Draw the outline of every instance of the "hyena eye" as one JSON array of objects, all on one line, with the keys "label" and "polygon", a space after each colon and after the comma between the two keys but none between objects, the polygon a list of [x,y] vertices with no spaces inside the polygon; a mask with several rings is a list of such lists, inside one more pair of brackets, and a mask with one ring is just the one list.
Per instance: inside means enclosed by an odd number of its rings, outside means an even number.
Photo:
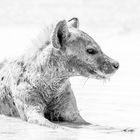
[{"label": "hyena eye", "polygon": [[98,53],[97,50],[96,50],[92,48],[88,49],[85,51],[89,54],[94,55]]}]

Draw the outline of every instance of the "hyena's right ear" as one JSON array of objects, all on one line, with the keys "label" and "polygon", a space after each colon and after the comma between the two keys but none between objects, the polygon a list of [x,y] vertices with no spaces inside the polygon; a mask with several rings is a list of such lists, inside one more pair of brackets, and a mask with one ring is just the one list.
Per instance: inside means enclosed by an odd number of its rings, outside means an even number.
[{"label": "hyena's right ear", "polygon": [[64,50],[65,48],[64,49],[64,44],[69,34],[68,27],[66,21],[67,20],[61,20],[63,21],[59,21],[54,28],[51,39],[53,47],[55,47],[55,48]]},{"label": "hyena's right ear", "polygon": [[69,20],[68,21],[68,27],[80,28],[79,27],[79,22],[78,18],[75,17]]}]

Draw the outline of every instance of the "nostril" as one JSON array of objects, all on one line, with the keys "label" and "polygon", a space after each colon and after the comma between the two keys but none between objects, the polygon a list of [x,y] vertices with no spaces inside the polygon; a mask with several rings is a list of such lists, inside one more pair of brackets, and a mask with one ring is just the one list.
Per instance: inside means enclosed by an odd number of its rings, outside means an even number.
[{"label": "nostril", "polygon": [[119,63],[117,62],[118,63],[113,63],[114,68],[117,69],[119,68]]}]

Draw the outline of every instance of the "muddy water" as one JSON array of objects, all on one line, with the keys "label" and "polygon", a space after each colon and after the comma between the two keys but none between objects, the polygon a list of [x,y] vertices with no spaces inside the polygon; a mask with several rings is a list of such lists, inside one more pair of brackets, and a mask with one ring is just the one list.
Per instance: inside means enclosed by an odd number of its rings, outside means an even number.
[{"label": "muddy water", "polygon": [[[93,126],[88,127],[82,126],[79,128],[74,128],[66,127],[69,129],[65,130],[57,129],[58,130],[53,130],[48,128],[42,127],[39,126],[26,123],[18,119],[8,118],[4,116],[1,116],[0,119],[0,125],[1,123],[0,130],[0,139],[3,140],[44,140],[85,140],[96,139],[111,138],[123,138],[125,134],[125,132],[119,132],[115,130],[115,132],[112,128],[108,129],[103,129],[97,130],[96,127],[91,127]],[[128,134],[124,137],[126,138],[129,137],[129,138],[133,136],[134,138],[134,134],[130,133],[126,133]],[[66,126],[69,124],[65,124]]]},{"label": "muddy water", "polygon": [[[53,139],[62,140],[70,140],[83,139],[87,139],[94,138],[98,133],[93,129],[89,127],[86,128],[85,126],[77,127],[71,125],[72,127],[76,127],[75,128],[67,127],[67,129],[65,130],[58,129],[56,130],[52,130],[52,129],[39,126],[26,123],[18,119],[5,117],[6,116],[1,116],[0,119],[0,125],[1,123],[0,130],[0,139],[3,140],[19,140],[17,139],[24,140],[55,140]],[[68,126],[70,124],[66,123],[62,125],[64,126]],[[101,133],[102,134],[98,136],[100,136],[103,134]]]}]

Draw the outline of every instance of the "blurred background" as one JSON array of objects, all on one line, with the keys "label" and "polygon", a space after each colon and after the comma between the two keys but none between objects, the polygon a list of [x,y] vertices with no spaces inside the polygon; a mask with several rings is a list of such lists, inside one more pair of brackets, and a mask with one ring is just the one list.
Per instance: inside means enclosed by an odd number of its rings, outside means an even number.
[{"label": "blurred background", "polygon": [[0,3],[0,25],[3,26],[32,26],[32,25],[36,26],[36,25],[44,23],[45,21],[49,21],[53,19],[54,18],[67,18],[75,16],[80,18],[83,25],[90,27],[91,27],[95,30],[101,30],[113,28],[120,28],[123,30],[128,30],[137,29],[139,28],[140,20],[139,22],[140,14],[139,16],[140,8],[140,4],[139,0],[87,0],[70,0],[72,1],[64,0],[59,1],[57,0],[50,0],[52,1],[44,0],[1,0]]},{"label": "blurred background", "polygon": [[[126,127],[139,128],[140,124],[139,117],[140,119],[140,48],[140,2],[139,0],[60,0],[0,0],[0,62],[5,58],[14,57],[21,54],[26,48],[30,47],[30,43],[37,35],[43,27],[57,19],[69,19],[73,17],[79,18],[80,22],[80,28],[93,37],[107,55],[119,61],[120,65],[120,69],[116,73],[111,79],[110,81],[104,81],[82,78],[72,78],[71,80],[77,101],[79,109],[83,117],[90,122],[98,124],[125,128]],[[5,127],[5,131],[9,131],[11,130]],[[0,128],[1,131],[4,128]]]}]

